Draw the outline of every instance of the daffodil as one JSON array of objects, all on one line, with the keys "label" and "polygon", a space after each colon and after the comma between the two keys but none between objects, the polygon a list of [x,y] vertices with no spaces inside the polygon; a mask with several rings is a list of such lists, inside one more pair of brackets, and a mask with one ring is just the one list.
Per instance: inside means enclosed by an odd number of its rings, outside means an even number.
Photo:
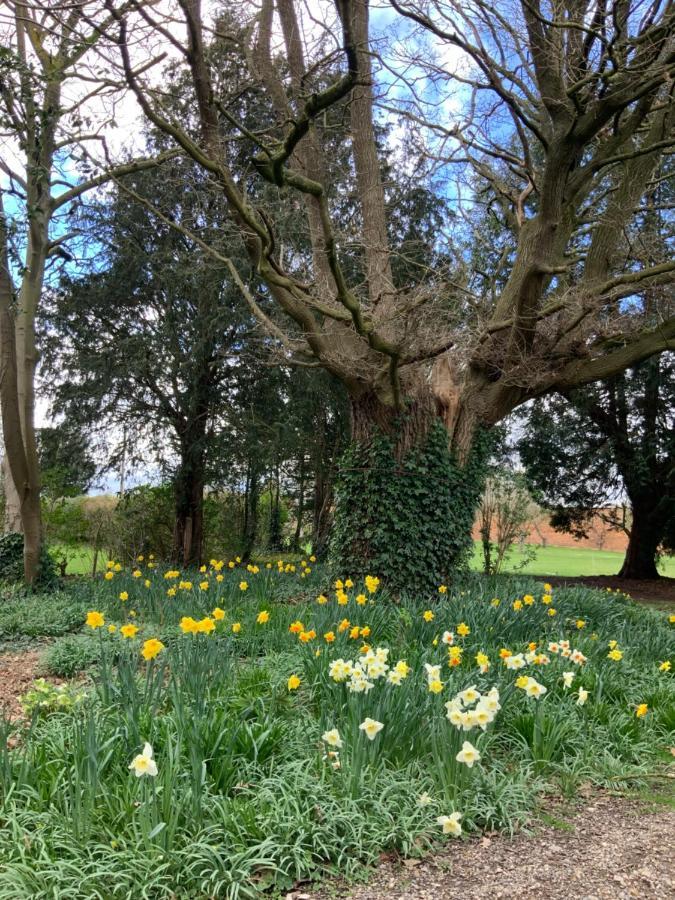
[{"label": "daffodil", "polygon": [[444,815],[437,817],[437,824],[442,827],[443,834],[450,834],[453,836],[460,836],[462,831],[460,823],[462,816],[459,812],[455,812],[450,815]]},{"label": "daffodil", "polygon": [[225,617],[225,612],[221,608],[217,607],[213,609],[212,614],[214,620],[218,621],[222,621]]},{"label": "daffodil", "polygon": [[324,732],[322,735],[322,741],[332,747],[339,749],[343,747],[343,742],[339,733],[338,729],[334,728]]},{"label": "daffodil", "polygon": [[665,672],[669,672],[670,671],[672,666],[670,661],[664,661],[659,664],[659,671]]},{"label": "daffodil", "polygon": [[577,705],[581,706],[585,704],[587,700],[588,696],[588,692],[584,687],[580,687],[578,692]]},{"label": "daffodil", "polygon": [[642,703],[637,706],[636,711],[636,717],[641,718],[639,717],[644,717],[647,713],[649,708],[647,703]]},{"label": "daffodil", "polygon": [[237,634],[241,632],[241,627],[242,629],[241,623],[237,622],[234,622],[231,627],[231,631],[235,634]]},{"label": "daffodil", "polygon": [[133,771],[135,775],[139,778],[145,775],[152,777],[157,776],[158,772],[157,765],[153,758],[153,749],[151,745],[146,742],[142,753],[134,757],[128,768]]},{"label": "daffodil", "polygon": [[258,615],[256,619],[257,624],[265,624],[269,621],[270,617],[270,613],[266,610],[262,610]]},{"label": "daffodil", "polygon": [[87,613],[86,621],[86,625],[94,630],[95,630],[104,626],[105,622],[104,616],[100,612],[96,611],[91,611]]},{"label": "daffodil", "polygon": [[377,735],[384,727],[383,723],[381,723],[368,717],[360,724],[359,729],[363,731],[369,740],[373,741]]},{"label": "daffodil", "polygon": [[563,677],[564,687],[567,689],[571,688],[575,675],[575,673],[571,671],[563,672],[562,679]]},{"label": "daffodil", "polygon": [[144,659],[148,661],[155,659],[165,648],[165,645],[159,640],[155,638],[152,638],[145,641],[142,648],[141,653]]},{"label": "daffodil", "polygon": [[139,629],[136,625],[132,624],[125,624],[120,628],[120,632],[125,638],[130,639],[134,637],[137,633]]},{"label": "daffodil", "polygon": [[434,613],[431,610],[427,610],[423,613],[423,617],[424,621],[429,622],[433,621],[434,617]]},{"label": "daffodil", "polygon": [[457,627],[457,632],[460,636],[464,637],[469,635],[471,630],[469,626],[463,622],[460,622]]},{"label": "daffodil", "polygon": [[293,691],[297,689],[301,684],[301,680],[296,674],[292,674],[288,679],[287,686],[289,691]]},{"label": "daffodil", "polygon": [[481,757],[479,751],[468,741],[464,741],[461,749],[455,757],[458,762],[466,764],[468,768],[472,768],[475,762],[479,761]]}]

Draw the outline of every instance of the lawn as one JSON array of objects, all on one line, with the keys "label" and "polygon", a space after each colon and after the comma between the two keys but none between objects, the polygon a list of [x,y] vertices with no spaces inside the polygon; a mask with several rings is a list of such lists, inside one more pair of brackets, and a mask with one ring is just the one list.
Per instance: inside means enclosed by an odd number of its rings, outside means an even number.
[{"label": "lawn", "polygon": [[[523,553],[518,547],[514,548],[505,567],[504,572],[521,572],[534,575],[577,576],[614,575],[619,572],[624,557],[624,553],[583,548],[567,548],[549,546],[536,548],[536,558],[521,568]],[[659,569],[662,575],[675,578],[675,556],[662,558]],[[474,542],[474,551],[471,568],[480,572],[483,562],[480,542]]]},{"label": "lawn", "polygon": [[331,585],[320,565],[229,569],[220,563],[203,572],[183,573],[144,566],[70,583],[58,594],[5,599],[0,606],[0,638],[55,636],[44,660],[48,673],[76,679],[58,688],[42,683],[23,701],[29,718],[0,724],[0,898],[69,896],[254,898],[267,888],[281,892],[331,871],[354,876],[389,851],[416,857],[444,841],[485,830],[514,831],[533,819],[542,795],[572,797],[582,783],[621,788],[643,784],[665,764],[675,728],[674,629],[668,617],[637,606],[625,598],[579,587],[547,590],[532,577],[502,579],[471,576],[449,590],[392,599],[376,581]]},{"label": "lawn", "polygon": [[[505,572],[509,573],[517,571],[534,575],[577,576],[610,575],[618,573],[623,560],[623,553],[581,548],[548,547],[536,547],[537,556],[535,560],[527,564],[522,570],[519,566],[524,554],[518,547],[514,549],[505,568]],[[92,568],[93,552],[90,547],[84,546],[71,551],[67,574],[73,575],[90,574]],[[662,574],[675,579],[675,557],[663,557],[659,568]],[[482,571],[482,554],[479,542],[474,542],[474,552],[470,567],[475,571]],[[99,556],[99,566],[105,566],[105,553]],[[269,557],[263,557],[264,562]]]}]

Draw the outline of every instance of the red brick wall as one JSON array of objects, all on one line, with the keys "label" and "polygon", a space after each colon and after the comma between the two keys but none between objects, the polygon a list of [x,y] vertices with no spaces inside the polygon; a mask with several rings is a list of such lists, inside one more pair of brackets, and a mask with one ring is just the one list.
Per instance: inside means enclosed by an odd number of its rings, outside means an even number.
[{"label": "red brick wall", "polygon": [[[535,527],[531,527],[527,543],[540,544],[545,540],[546,546],[553,546],[571,548],[579,548],[598,549],[625,552],[628,540],[625,532],[611,529],[596,515],[588,529],[588,537],[584,539],[577,539],[571,535],[555,531],[547,522],[543,520],[537,523]],[[475,522],[473,530],[474,539],[480,539],[478,524]]]}]

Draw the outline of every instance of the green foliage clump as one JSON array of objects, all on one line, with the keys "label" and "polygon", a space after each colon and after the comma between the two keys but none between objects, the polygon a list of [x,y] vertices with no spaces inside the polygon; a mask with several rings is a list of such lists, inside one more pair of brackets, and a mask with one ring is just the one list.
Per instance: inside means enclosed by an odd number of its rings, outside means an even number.
[{"label": "green foliage clump", "polygon": [[86,608],[81,600],[65,592],[22,594],[15,591],[9,593],[0,605],[0,638],[14,638],[21,635],[33,637],[42,636],[56,637],[81,629]]},{"label": "green foliage clump", "polygon": [[99,651],[97,642],[87,635],[71,635],[58,640],[48,648],[43,659],[43,665],[48,674],[65,678],[71,678],[91,665],[99,658]]},{"label": "green foliage clump", "polygon": [[[0,537],[0,581],[17,582],[23,581],[24,575],[23,550],[24,543],[23,534],[11,532]],[[42,544],[37,575],[33,585],[33,589],[46,590],[53,589],[56,585],[58,579],[54,568],[54,564],[44,544]]]},{"label": "green foliage clump", "polygon": [[35,711],[42,715],[60,711],[71,710],[84,699],[86,695],[84,691],[72,685],[66,684],[55,685],[42,678],[36,680],[30,690],[19,699],[26,715],[32,715]]},{"label": "green foliage clump", "polygon": [[394,440],[380,432],[368,443],[353,443],[344,454],[336,486],[336,508],[330,554],[331,565],[338,574],[358,577],[376,573],[393,589],[412,592],[434,590],[465,565],[471,546],[471,529],[485,474],[485,439],[479,439],[469,461],[462,467],[448,447],[448,434],[440,421],[431,426],[424,445],[413,448],[400,459],[396,457]]}]

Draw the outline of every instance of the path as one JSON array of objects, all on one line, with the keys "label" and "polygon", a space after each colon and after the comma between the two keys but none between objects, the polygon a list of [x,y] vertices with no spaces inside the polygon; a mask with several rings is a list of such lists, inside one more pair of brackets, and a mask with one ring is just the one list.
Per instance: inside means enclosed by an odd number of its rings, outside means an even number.
[{"label": "path", "polygon": [[672,900],[675,896],[675,810],[666,806],[653,807],[637,800],[622,798],[604,793],[593,796],[577,815],[564,817],[567,824],[543,827],[533,836],[519,835],[513,838],[497,835],[450,842],[440,853],[421,861],[386,861],[376,869],[366,885],[353,886],[327,882],[317,889],[298,889],[287,894],[288,900],[458,900],[501,899],[576,900]]}]

